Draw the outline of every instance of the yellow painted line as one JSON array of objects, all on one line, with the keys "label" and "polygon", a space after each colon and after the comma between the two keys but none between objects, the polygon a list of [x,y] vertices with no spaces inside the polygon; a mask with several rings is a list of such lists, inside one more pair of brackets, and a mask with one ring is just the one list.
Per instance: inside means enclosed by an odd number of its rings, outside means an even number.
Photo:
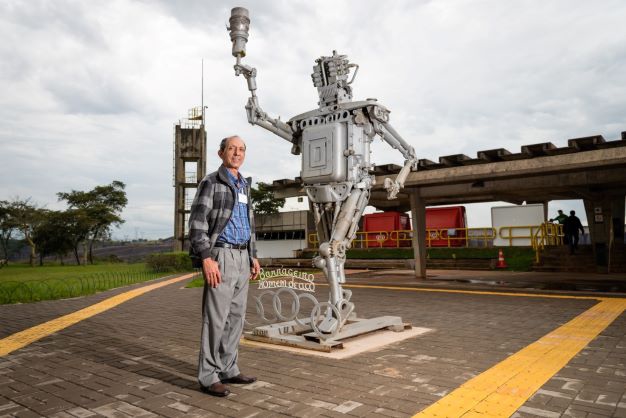
[{"label": "yellow painted line", "polygon": [[462,385],[457,389],[417,414],[413,417],[488,417],[492,418],[509,417],[520,407],[555,374],[561,369],[579,352],[605,329],[620,315],[626,310],[626,299],[611,299],[607,298],[555,330]]},{"label": "yellow painted line", "polygon": [[137,288],[121,294],[112,297],[88,307],[16,333],[0,340],[0,357],[5,356],[36,341],[93,316],[108,310],[131,299],[156,289],[193,277],[196,273],[191,273],[175,278]]}]

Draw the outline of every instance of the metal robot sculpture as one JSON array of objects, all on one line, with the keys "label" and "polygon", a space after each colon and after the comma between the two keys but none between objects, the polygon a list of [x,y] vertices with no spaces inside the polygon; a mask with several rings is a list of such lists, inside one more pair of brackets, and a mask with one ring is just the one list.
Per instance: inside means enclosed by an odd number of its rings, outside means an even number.
[{"label": "metal robot sculpture", "polygon": [[[320,303],[320,307],[323,317],[317,326],[322,333],[331,334],[341,329],[354,310],[354,304],[350,301],[351,291],[341,288],[345,280],[344,265],[347,251],[358,230],[358,223],[368,203],[371,189],[375,182],[375,177],[369,173],[373,166],[370,162],[370,144],[377,136],[399,151],[406,160],[402,169],[395,179],[385,178],[384,185],[390,199],[395,199],[411,169],[417,162],[414,149],[403,139],[389,123],[389,110],[372,99],[361,101],[352,101],[352,85],[358,70],[358,65],[349,62],[346,55],[338,55],[334,50],[332,56],[323,56],[317,59],[313,68],[312,79],[319,95],[318,108],[293,117],[286,122],[271,117],[260,107],[256,91],[256,69],[242,63],[242,58],[246,56],[246,45],[249,34],[250,20],[248,10],[241,7],[232,8],[228,29],[232,43],[232,54],[236,59],[235,74],[244,76],[251,94],[245,107],[248,121],[252,124],[260,126],[292,143],[292,155],[302,154],[301,178],[312,208],[319,241],[319,255],[313,261],[314,266],[324,271],[330,288],[329,302]],[[354,69],[351,79],[349,72]]]}]

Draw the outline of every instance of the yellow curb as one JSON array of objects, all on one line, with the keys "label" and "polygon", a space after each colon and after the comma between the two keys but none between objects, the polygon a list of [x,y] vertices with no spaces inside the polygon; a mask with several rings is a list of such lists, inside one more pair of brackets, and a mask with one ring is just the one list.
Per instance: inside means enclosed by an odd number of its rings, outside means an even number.
[{"label": "yellow curb", "polygon": [[193,277],[196,273],[191,273],[186,275],[145,286],[114,296],[103,301],[80,310],[13,334],[1,340],[0,341],[0,357],[5,356],[36,341],[93,316],[108,310],[131,299],[156,289]]}]

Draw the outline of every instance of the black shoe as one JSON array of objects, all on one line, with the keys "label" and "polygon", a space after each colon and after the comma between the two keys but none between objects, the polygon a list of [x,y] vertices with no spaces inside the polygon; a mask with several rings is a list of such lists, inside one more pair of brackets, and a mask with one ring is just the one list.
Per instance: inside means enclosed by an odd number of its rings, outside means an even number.
[{"label": "black shoe", "polygon": [[229,378],[220,380],[222,383],[241,384],[250,384],[256,381],[257,379],[256,377],[252,377],[244,376],[243,374],[239,374],[239,375]]},{"label": "black shoe", "polygon": [[200,387],[201,391],[210,395],[220,397],[225,397],[231,393],[227,386],[220,382],[216,382],[207,387],[202,385]]}]

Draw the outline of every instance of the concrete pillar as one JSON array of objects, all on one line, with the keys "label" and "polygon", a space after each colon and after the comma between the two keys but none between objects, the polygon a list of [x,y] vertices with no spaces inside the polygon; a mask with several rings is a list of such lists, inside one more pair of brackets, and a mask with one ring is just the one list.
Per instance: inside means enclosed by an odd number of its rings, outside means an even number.
[{"label": "concrete pillar", "polygon": [[414,251],[415,269],[415,277],[425,279],[426,277],[426,210],[424,200],[419,194],[419,189],[415,189],[410,195],[411,210],[413,225],[412,224],[413,234],[412,242]]},{"label": "concrete pillar", "polygon": [[625,215],[626,201],[624,196],[617,196],[616,198],[612,199],[611,204],[613,228],[613,241],[616,243],[624,243]]},{"label": "concrete pillar", "polygon": [[613,239],[614,235],[613,230],[613,201],[615,200],[608,196],[604,195],[596,199],[585,199],[584,204],[589,226],[589,230],[597,271],[603,273],[609,273],[611,262],[610,258],[613,245]]},{"label": "concrete pillar", "polygon": [[182,130],[180,125],[175,125],[174,175],[175,198],[174,213],[174,251],[183,251],[183,243],[185,226],[184,225],[184,216],[181,212],[184,207],[185,194],[184,189],[181,184],[184,183],[185,173],[184,161],[181,157]]}]

